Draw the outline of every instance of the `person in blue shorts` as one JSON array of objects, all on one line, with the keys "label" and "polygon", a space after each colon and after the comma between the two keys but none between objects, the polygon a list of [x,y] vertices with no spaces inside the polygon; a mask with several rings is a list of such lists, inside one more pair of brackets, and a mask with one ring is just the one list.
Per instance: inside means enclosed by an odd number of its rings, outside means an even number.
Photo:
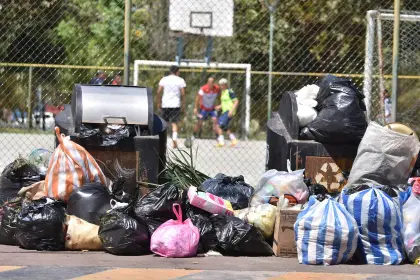
[{"label": "person in blue shorts", "polygon": [[219,85],[221,90],[220,105],[216,106],[216,110],[221,111],[221,114],[218,119],[217,134],[218,134],[217,143],[216,147],[225,147],[225,142],[223,133],[226,132],[231,142],[231,147],[236,146],[238,142],[235,135],[232,132],[229,127],[229,124],[234,116],[235,116],[239,101],[235,93],[228,85],[228,80],[224,78],[219,80]]},{"label": "person in blue shorts", "polygon": [[214,83],[214,78],[210,77],[207,82],[207,84],[203,85],[198,92],[195,99],[194,108],[194,114],[198,120],[195,127],[194,126],[194,131],[193,135],[190,139],[194,140],[201,128],[204,120],[211,118],[213,122],[213,129],[217,134],[217,113],[215,109],[215,105],[218,95],[219,97],[220,90],[219,86]]}]

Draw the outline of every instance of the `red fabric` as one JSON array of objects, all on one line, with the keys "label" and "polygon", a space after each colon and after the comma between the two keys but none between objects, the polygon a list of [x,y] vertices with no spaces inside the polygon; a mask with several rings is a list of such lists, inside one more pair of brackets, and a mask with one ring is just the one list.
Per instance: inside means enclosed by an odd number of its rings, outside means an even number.
[{"label": "red fabric", "polygon": [[203,94],[199,94],[199,98],[200,106],[201,110],[210,111],[214,110],[216,98],[220,92],[220,87],[217,85],[213,85],[210,89],[210,87],[207,83],[200,88],[200,92]]}]

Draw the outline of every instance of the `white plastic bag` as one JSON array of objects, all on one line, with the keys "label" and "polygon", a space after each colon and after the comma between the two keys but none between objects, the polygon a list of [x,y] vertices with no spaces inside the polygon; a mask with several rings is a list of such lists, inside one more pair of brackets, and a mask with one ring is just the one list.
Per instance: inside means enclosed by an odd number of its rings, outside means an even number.
[{"label": "white plastic bag", "polygon": [[299,122],[300,127],[305,127],[314,120],[317,116],[317,111],[314,109],[318,104],[316,100],[319,91],[319,87],[316,85],[308,85],[298,90],[300,91],[295,92],[297,104],[298,108],[297,115]]},{"label": "white plastic bag", "polygon": [[[316,100],[320,87],[317,85],[311,84],[313,85],[309,85],[305,86],[296,92],[295,93],[297,99],[307,100],[309,99]],[[312,107],[314,107],[317,105],[315,104],[316,105]]]},{"label": "white plastic bag", "polygon": [[283,171],[271,170],[267,171],[260,180],[256,188],[256,190],[250,202],[250,206],[257,206],[263,204],[268,203],[271,197],[279,197],[283,196],[288,199],[290,203],[303,204],[308,200],[309,191],[303,180],[303,176],[304,170],[291,171],[290,166],[290,162],[288,159],[288,172]]},{"label": "white plastic bag", "polygon": [[405,249],[408,257],[413,263],[416,259],[420,257],[420,204],[420,198],[416,194],[412,193],[410,197],[404,205],[403,208],[404,230],[403,229],[404,241]]},{"label": "white plastic bag", "polygon": [[254,207],[250,207],[243,209],[234,211],[234,216],[239,218],[244,221],[254,226],[259,229],[265,238],[268,239],[272,236],[274,232],[274,228],[276,217],[276,211],[277,207],[270,204],[264,204]]},{"label": "white plastic bag", "polygon": [[351,259],[357,247],[358,235],[358,228],[355,220],[342,205],[331,198],[326,199],[321,202],[317,201],[314,195],[309,200],[307,208],[300,213],[294,226],[295,236],[299,263],[307,264],[328,265],[344,263]]},{"label": "white plastic bag", "polygon": [[297,105],[298,107],[297,115],[299,122],[299,126],[301,127],[305,127],[309,124],[314,120],[316,119],[317,115],[317,111],[313,108],[308,106],[302,105],[298,103]]}]

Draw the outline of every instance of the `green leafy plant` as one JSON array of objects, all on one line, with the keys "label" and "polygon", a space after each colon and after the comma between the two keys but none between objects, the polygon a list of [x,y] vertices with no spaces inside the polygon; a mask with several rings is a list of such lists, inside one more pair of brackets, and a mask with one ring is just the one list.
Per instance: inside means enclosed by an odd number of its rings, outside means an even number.
[{"label": "green leafy plant", "polygon": [[[191,186],[199,187],[209,176],[197,170],[196,169],[194,164],[192,147],[190,147],[189,152],[185,150],[177,149],[172,151],[168,151],[168,154],[165,168],[162,172],[169,183],[185,189],[189,188]],[[196,156],[198,151],[198,147],[196,150]]]}]

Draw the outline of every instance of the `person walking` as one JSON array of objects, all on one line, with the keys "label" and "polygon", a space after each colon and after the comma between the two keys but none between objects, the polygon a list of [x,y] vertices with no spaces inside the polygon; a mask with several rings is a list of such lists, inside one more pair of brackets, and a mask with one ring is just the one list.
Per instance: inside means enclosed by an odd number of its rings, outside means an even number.
[{"label": "person walking", "polygon": [[389,90],[385,90],[384,95],[385,98],[384,101],[385,121],[385,124],[391,123],[392,122],[392,118],[391,114],[392,110],[392,106],[389,92],[387,91]]},{"label": "person walking", "polygon": [[163,111],[163,119],[169,123],[171,123],[172,131],[173,148],[177,148],[178,132],[178,123],[180,119],[181,112],[185,111],[186,100],[185,95],[185,90],[186,84],[184,79],[180,77],[180,70],[178,66],[171,66],[169,70],[169,74],[161,79],[159,83],[159,87],[157,93],[158,109]]},{"label": "person walking", "polygon": [[220,87],[214,83],[214,78],[210,77],[205,85],[201,87],[196,96],[194,106],[194,114],[198,120],[194,128],[194,132],[191,138],[193,140],[197,137],[197,133],[201,130],[203,122],[204,121],[210,118],[212,119],[214,132],[217,133],[217,112],[215,109],[215,104],[220,92]]},{"label": "person walking", "polygon": [[223,133],[226,132],[231,142],[232,147],[236,146],[238,142],[235,136],[229,128],[229,124],[233,117],[235,116],[239,101],[235,93],[228,85],[228,80],[224,78],[219,80],[219,85],[221,90],[220,101],[221,101],[219,106],[216,106],[216,110],[221,111],[221,114],[218,119],[217,134],[218,134],[217,143],[216,147],[225,147],[225,142]]}]

